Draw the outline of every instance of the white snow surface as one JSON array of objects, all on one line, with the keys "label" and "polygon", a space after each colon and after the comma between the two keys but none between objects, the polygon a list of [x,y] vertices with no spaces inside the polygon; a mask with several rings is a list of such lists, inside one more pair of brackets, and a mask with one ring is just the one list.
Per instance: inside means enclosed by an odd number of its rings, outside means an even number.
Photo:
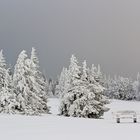
[{"label": "white snow surface", "polygon": [[59,100],[57,99],[48,99],[48,105],[51,106],[51,111],[53,114],[46,115],[40,116],[31,116],[9,115],[5,115],[1,114],[0,117],[0,140],[126,140],[124,139],[131,140],[139,140],[140,138],[140,124],[139,122],[135,124],[130,120],[123,120],[122,123],[118,124],[112,118],[112,111],[125,110],[133,110],[137,111],[140,110],[140,102],[123,101],[113,100],[111,102],[108,106],[112,109],[108,112],[104,114],[103,119],[94,119],[74,118],[59,116],[57,116],[58,112]]}]

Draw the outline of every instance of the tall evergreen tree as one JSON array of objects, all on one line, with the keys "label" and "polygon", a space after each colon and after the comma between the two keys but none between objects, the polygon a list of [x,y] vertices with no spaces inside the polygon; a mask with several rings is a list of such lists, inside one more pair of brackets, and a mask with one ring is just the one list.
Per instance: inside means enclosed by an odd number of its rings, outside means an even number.
[{"label": "tall evergreen tree", "polygon": [[36,95],[36,96],[40,98],[39,103],[40,101],[40,106],[39,110],[40,109],[42,113],[48,113],[49,109],[47,106],[47,95],[48,97],[47,93],[48,89],[46,88],[49,88],[45,85],[47,85],[47,81],[46,83],[44,76],[43,78],[43,75],[39,69],[40,68],[39,64],[39,60],[37,56],[37,54],[35,48],[32,48],[31,56],[30,63],[31,61],[30,65],[32,78],[31,78],[33,90]]},{"label": "tall evergreen tree", "polygon": [[16,99],[18,103],[18,107],[16,108],[19,113],[26,114],[30,114],[31,108],[31,103],[29,101],[30,94],[29,79],[29,68],[27,64],[28,57],[25,50],[23,50],[19,55],[18,60],[17,58],[17,63],[16,63],[13,77],[14,89],[14,93],[15,93],[17,97]]},{"label": "tall evergreen tree", "polygon": [[36,115],[42,113],[47,113],[48,111],[47,103],[46,100],[46,96],[44,96],[45,92],[44,85],[45,83],[41,81],[41,74],[39,70],[37,69],[39,68],[38,63],[39,63],[37,57],[35,56],[35,52],[33,52],[35,50],[32,50],[32,51],[31,59],[29,59],[26,53],[27,52],[23,50],[20,54],[18,58],[17,62],[15,66],[14,76],[13,77],[15,92],[17,96],[17,101],[19,105],[18,105],[17,109],[19,112],[20,113],[30,115]]},{"label": "tall evergreen tree", "polygon": [[10,69],[7,69],[6,61],[4,56],[3,54],[3,50],[1,50],[0,53],[0,80],[1,78],[0,83],[0,112],[5,113],[14,113],[14,109],[16,105],[15,96],[13,92],[12,80],[12,76],[10,72]]},{"label": "tall evergreen tree", "polygon": [[3,86],[4,88],[4,83],[6,71],[6,61],[3,54],[3,50],[1,50],[0,53],[0,92],[2,89]]},{"label": "tall evergreen tree", "polygon": [[11,114],[16,113],[15,110],[16,106],[18,105],[16,101],[16,96],[13,91],[13,84],[12,77],[10,69],[7,69],[5,74],[4,85],[2,88],[1,92],[0,93],[0,112],[5,113],[9,113]]},{"label": "tall evergreen tree", "polygon": [[75,80],[81,79],[80,78],[80,72],[81,74],[80,68],[82,68],[78,65],[78,61],[77,58],[73,55],[72,54],[70,61],[69,69],[70,77],[70,81],[71,83],[70,84],[74,85]]},{"label": "tall evergreen tree", "polygon": [[68,84],[69,84],[69,80],[68,75],[69,77],[69,73],[67,69],[68,68],[63,68],[59,78],[59,82],[57,86],[58,93],[60,98],[62,98],[67,90]]}]

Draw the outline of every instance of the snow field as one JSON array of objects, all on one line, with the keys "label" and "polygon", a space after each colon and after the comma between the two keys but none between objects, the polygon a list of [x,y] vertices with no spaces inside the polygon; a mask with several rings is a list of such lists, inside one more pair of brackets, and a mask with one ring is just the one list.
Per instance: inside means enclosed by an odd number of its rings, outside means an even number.
[{"label": "snow field", "polygon": [[135,110],[139,110],[140,103],[138,102],[133,102],[123,101],[113,100],[110,105],[108,105],[111,109],[107,114],[106,112],[103,118],[105,119],[92,119],[74,118],[70,117],[56,116],[58,113],[59,100],[57,99],[48,99],[48,105],[51,106],[51,111],[53,114],[46,115],[42,116],[31,116],[9,115],[1,115],[0,118],[0,140],[54,140],[125,140],[123,139],[132,140],[139,140],[139,137],[140,123],[135,124],[130,121],[125,122],[118,124],[112,119],[111,111],[112,112],[113,111],[127,109],[125,110],[131,109]]}]

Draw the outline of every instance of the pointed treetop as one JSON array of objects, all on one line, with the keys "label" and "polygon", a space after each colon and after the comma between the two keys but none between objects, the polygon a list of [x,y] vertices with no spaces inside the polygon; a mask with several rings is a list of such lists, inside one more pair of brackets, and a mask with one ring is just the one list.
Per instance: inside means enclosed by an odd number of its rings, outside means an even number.
[{"label": "pointed treetop", "polygon": [[78,63],[77,59],[73,53],[70,60],[71,62],[74,61],[77,63]]},{"label": "pointed treetop", "polygon": [[79,74],[81,73],[80,68],[82,68],[78,65],[78,61],[77,58],[73,55],[72,55],[70,60],[70,64],[69,69],[70,73],[73,78],[71,79],[75,78],[79,78]]},{"label": "pointed treetop", "polygon": [[39,64],[39,61],[36,50],[33,46],[31,53],[31,61],[36,64]]},{"label": "pointed treetop", "polygon": [[97,70],[97,69],[93,63],[91,66],[91,71],[94,72]]},{"label": "pointed treetop", "polygon": [[28,56],[25,50],[23,50],[19,55],[15,66],[14,75],[13,77],[16,77],[17,73],[22,71],[23,73],[24,71],[23,67],[25,67],[26,61],[28,58]]},{"label": "pointed treetop", "polygon": [[6,67],[6,61],[3,54],[3,50],[1,50],[0,53],[0,67]]},{"label": "pointed treetop", "polygon": [[21,53],[20,53],[18,58],[20,59],[23,58],[27,58],[28,57],[26,51],[24,50],[22,50]]}]

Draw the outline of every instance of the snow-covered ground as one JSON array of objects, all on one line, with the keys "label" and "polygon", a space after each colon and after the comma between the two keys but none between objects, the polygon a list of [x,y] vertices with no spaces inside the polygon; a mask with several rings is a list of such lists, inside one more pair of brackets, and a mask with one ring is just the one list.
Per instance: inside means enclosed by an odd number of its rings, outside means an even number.
[{"label": "snow-covered ground", "polygon": [[136,111],[140,110],[140,102],[115,101],[117,100],[112,101],[110,105],[108,105],[111,109],[109,112],[104,115],[103,119],[96,120],[94,119],[71,118],[69,118],[55,115],[58,114],[58,110],[59,100],[57,99],[49,99],[49,106],[52,106],[51,111],[53,114],[46,115],[44,116],[32,117],[28,116],[12,115],[11,116],[7,115],[0,115],[0,140],[125,140],[123,139],[130,140],[139,140],[140,138],[140,123],[135,124],[131,122],[133,121],[132,120],[128,120],[120,124],[117,124],[112,118],[112,111],[121,110],[136,110]]}]

